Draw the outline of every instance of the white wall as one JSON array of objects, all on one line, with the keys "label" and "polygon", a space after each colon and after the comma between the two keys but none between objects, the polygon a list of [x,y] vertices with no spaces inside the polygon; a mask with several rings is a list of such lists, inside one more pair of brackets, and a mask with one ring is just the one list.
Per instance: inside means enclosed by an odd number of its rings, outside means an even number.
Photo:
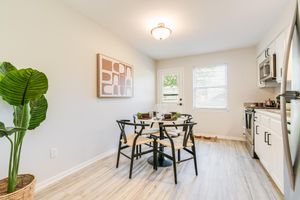
[{"label": "white wall", "polygon": [[[143,55],[100,27],[58,1],[48,0],[29,0],[25,1],[9,0],[1,0],[0,5],[0,61],[9,61],[18,67],[33,67],[42,71],[49,77],[49,90],[46,96],[49,102],[49,108],[46,121],[34,131],[29,132],[25,139],[22,156],[21,172],[34,173],[37,177],[39,182],[77,165],[115,147],[118,141],[119,133],[115,120],[122,118],[131,118],[133,113],[140,111],[148,111],[155,103],[155,69],[153,60]],[[134,76],[135,85],[134,98],[114,99],[97,99],[96,94],[96,53],[100,53],[120,59],[135,66]],[[0,142],[1,155],[0,160],[0,177],[6,177],[8,157],[8,143],[1,137]],[[11,108],[0,101],[0,120],[5,121],[7,125],[12,124]],[[58,148],[58,158],[51,160],[49,156],[49,150],[52,146]]]},{"label": "white wall", "polygon": [[[204,135],[217,136],[225,138],[242,139],[243,125],[243,102],[252,102],[263,101],[269,97],[273,97],[273,89],[258,89],[257,85],[256,50],[255,46],[250,48],[246,48],[214,53],[200,55],[190,56],[179,58],[157,61],[157,69],[166,68],[184,67],[184,86],[185,108],[187,113],[193,114],[195,120],[198,124],[194,133]],[[195,109],[193,109],[192,96],[192,70],[194,66],[210,66],[224,63],[228,64],[228,110]]]}]

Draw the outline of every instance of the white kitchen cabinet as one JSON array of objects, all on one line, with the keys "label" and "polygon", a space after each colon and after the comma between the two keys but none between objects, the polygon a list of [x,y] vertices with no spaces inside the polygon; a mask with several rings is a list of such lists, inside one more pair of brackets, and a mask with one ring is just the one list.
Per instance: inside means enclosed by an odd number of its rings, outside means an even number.
[{"label": "white kitchen cabinet", "polygon": [[[260,63],[265,59],[267,55],[276,54],[276,82],[280,84],[282,80],[283,66],[285,49],[287,44],[288,36],[288,28],[285,28],[278,36],[278,37],[274,39],[272,43],[267,47],[265,49],[260,55],[257,59],[257,65],[259,70],[259,63]],[[277,85],[273,82],[269,82],[265,83],[266,82],[260,82],[259,77],[259,72],[258,74],[258,85],[260,88],[269,87],[275,87],[279,86]],[[289,64],[287,80],[291,82],[291,60],[289,60]]]},{"label": "white kitchen cabinet", "polygon": [[283,147],[280,117],[279,118],[279,114],[277,118],[270,116],[267,111],[259,111],[255,113],[254,133],[255,131],[255,154],[259,157],[260,161],[274,181],[277,185],[279,189],[283,192],[284,183],[283,174]]},{"label": "white kitchen cabinet", "polygon": [[276,81],[279,83],[281,83],[282,77],[282,73],[284,57],[284,53],[286,45],[287,35],[287,31],[284,31],[277,37],[276,42],[276,76]]},{"label": "white kitchen cabinet", "polygon": [[266,52],[267,57],[271,56],[272,54],[276,54],[276,40],[275,40],[267,47]]},{"label": "white kitchen cabinet", "polygon": [[269,137],[270,152],[273,154],[270,154],[270,165],[272,173],[270,174],[272,177],[274,181],[278,186],[279,188],[283,188],[283,181],[284,177],[283,172],[283,144],[281,135],[272,130]]},{"label": "white kitchen cabinet", "polygon": [[267,156],[265,155],[267,154],[265,150],[264,134],[264,130],[262,125],[258,122],[257,121],[254,123],[255,131],[255,152],[260,159],[261,162],[265,164],[266,163],[268,163],[265,160]]},{"label": "white kitchen cabinet", "polygon": [[[283,66],[285,50],[287,44],[288,36],[288,29],[283,30],[281,33],[276,39],[276,76],[276,81],[281,84],[283,71]],[[291,60],[289,60],[288,77],[287,77],[289,82],[291,79],[290,73],[291,65]]]}]

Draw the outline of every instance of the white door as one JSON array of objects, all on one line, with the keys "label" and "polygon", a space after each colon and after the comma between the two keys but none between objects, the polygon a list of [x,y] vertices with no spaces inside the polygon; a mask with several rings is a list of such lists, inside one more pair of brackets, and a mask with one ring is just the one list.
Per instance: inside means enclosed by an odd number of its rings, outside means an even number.
[{"label": "white door", "polygon": [[157,74],[158,80],[157,78],[158,84],[157,83],[158,99],[158,103],[156,107],[157,111],[164,113],[169,112],[178,112],[183,113],[184,111],[183,87],[183,69],[181,68],[174,68],[170,69],[164,69],[158,70]]}]

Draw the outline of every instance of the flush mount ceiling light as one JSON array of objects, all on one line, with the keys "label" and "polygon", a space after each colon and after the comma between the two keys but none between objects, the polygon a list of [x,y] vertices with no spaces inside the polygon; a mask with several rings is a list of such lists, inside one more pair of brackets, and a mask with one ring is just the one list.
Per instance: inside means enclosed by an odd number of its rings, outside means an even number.
[{"label": "flush mount ceiling light", "polygon": [[163,40],[167,38],[171,35],[172,31],[170,28],[167,27],[166,28],[164,23],[159,23],[157,27],[156,27],[151,30],[151,34],[155,39],[159,40]]}]

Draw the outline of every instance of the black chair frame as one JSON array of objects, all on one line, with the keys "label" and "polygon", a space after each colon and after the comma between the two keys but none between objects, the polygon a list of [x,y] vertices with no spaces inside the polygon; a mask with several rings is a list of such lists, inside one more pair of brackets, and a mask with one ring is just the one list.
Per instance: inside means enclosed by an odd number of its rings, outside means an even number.
[{"label": "black chair frame", "polygon": [[[179,163],[187,161],[192,159],[194,160],[195,172],[196,176],[198,175],[197,164],[196,154],[194,137],[193,132],[193,126],[197,124],[192,122],[188,123],[180,124],[173,125],[175,124],[170,125],[172,124],[165,125],[161,124],[160,127],[166,137],[170,142],[171,146],[172,155],[167,154],[164,152],[157,149],[157,144],[156,147],[155,153],[160,153],[162,154],[167,158],[173,161],[174,178],[175,184],[177,184],[177,171],[176,164]],[[180,152],[179,150],[178,157],[178,161],[176,161],[175,151],[175,147],[173,139],[168,133],[167,128],[174,127],[176,126],[179,127],[183,127],[184,136],[183,137],[183,149],[187,152],[192,155],[191,157],[183,160],[180,160]],[[191,149],[187,149],[187,144],[189,140],[191,141],[193,145],[192,144]],[[157,166],[157,163],[154,164]]]},{"label": "black chair frame", "polygon": [[[119,141],[119,143],[117,155],[117,161],[116,168],[118,168],[119,164],[120,155],[122,155],[131,160],[130,165],[129,177],[131,180],[132,175],[133,163],[134,158],[136,158],[140,157],[145,154],[147,154],[153,152],[153,156],[155,159],[157,155],[156,150],[156,142],[154,142],[154,145],[152,149],[143,152],[141,151],[137,151],[135,152],[136,149],[139,149],[139,147],[137,147],[142,145],[136,145],[137,139],[142,135],[142,131],[144,130],[146,126],[150,126],[147,124],[141,124],[131,123],[130,120],[117,120],[118,125],[121,131]],[[141,127],[139,132],[135,133],[136,135],[134,138],[132,146],[131,156],[129,156],[122,152],[122,150],[131,147],[125,143],[127,143],[127,139],[125,131],[125,126]],[[157,167],[155,163],[153,166],[153,169],[157,169]],[[125,145],[123,145],[122,138],[123,140]]]},{"label": "black chair frame", "polygon": [[[136,114],[134,114],[133,117],[133,122],[136,124],[138,124],[137,121],[138,118]],[[140,144],[139,146],[136,150],[138,154],[140,152],[142,151],[142,147]],[[158,139],[158,137],[156,137],[151,134],[150,133],[148,137],[154,139]],[[135,133],[138,133],[138,126],[134,126],[134,129]],[[150,126],[148,127],[153,128],[154,122],[151,123],[147,125]],[[152,143],[150,143],[146,146],[152,147],[155,145],[153,144],[152,146]],[[147,124],[143,121],[141,121],[140,124]],[[141,158],[141,156],[140,156],[135,159]]]}]

